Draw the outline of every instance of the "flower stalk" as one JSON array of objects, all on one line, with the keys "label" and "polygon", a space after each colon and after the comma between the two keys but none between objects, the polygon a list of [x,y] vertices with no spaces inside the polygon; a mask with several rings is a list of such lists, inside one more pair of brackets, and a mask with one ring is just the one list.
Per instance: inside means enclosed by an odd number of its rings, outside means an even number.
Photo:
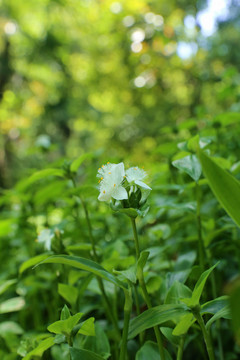
[{"label": "flower stalk", "polygon": [[[147,290],[144,278],[143,271],[141,267],[139,267],[138,274],[138,278],[140,286],[141,287],[144,299],[148,308],[148,309],[152,308],[152,305],[150,297]],[[164,345],[163,347],[162,335],[160,331],[158,326],[154,326],[154,330],[161,358],[161,360],[165,360]],[[136,227],[136,223],[134,218],[131,218],[132,227],[133,231],[135,244],[136,254],[137,260],[139,259],[140,255],[139,244],[138,235]]]}]

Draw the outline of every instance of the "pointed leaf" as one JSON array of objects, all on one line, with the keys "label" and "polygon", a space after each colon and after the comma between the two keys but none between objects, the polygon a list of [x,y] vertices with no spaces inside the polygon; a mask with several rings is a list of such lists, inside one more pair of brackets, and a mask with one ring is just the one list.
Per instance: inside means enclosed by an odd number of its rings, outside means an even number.
[{"label": "pointed leaf", "polygon": [[199,153],[200,160],[202,164],[203,171],[208,181],[210,187],[216,197],[222,206],[228,214],[235,222],[240,227],[240,206],[239,208],[240,200],[240,182],[229,173],[216,164],[214,160],[213,160],[201,151]]},{"label": "pointed leaf", "polygon": [[87,159],[88,159],[92,158],[94,154],[92,153],[85,153],[83,154],[73,161],[70,167],[71,172],[77,172],[78,169],[83,162],[84,161]]},{"label": "pointed leaf", "polygon": [[101,266],[95,262],[94,261],[79,257],[75,256],[61,255],[55,255],[50,257],[43,261],[39,264],[37,266],[41,264],[48,263],[52,263],[65,264],[82,270],[90,272],[104,279],[109,281],[118,286],[121,288],[127,288],[127,285],[116,278],[114,275],[110,273]]},{"label": "pointed leaf", "polygon": [[25,356],[22,360],[30,360],[30,359],[38,357],[41,358],[43,353],[49,348],[53,346],[54,344],[54,337],[48,337],[48,338],[43,340],[37,347]]},{"label": "pointed leaf", "polygon": [[131,339],[133,338],[141,332],[145,330],[153,327],[157,325],[163,324],[166,322],[171,321],[174,323],[178,322],[181,318],[181,317],[187,313],[186,306],[179,304],[169,304],[165,305],[160,305],[147,310],[132,320],[130,322],[128,338]]},{"label": "pointed leaf", "polygon": [[29,259],[27,261],[23,262],[21,266],[20,265],[19,273],[21,274],[26,270],[31,267],[31,268],[42,261],[48,258],[49,258],[50,253],[46,254],[42,254]]},{"label": "pointed leaf", "polygon": [[228,306],[226,306],[220,310],[207,322],[206,327],[207,329],[210,328],[211,324],[215,321],[221,318],[227,319],[231,319],[232,318],[231,316],[230,307]]},{"label": "pointed leaf", "polygon": [[203,289],[207,279],[212,271],[217,266],[219,262],[217,263],[209,269],[202,273],[194,288],[192,295],[192,297],[187,299],[183,299],[180,301],[183,301],[186,305],[190,307],[194,307],[198,305]]},{"label": "pointed leaf", "polygon": [[60,320],[64,320],[68,319],[71,315],[71,314],[67,305],[65,304],[63,308],[62,309],[61,313]]},{"label": "pointed leaf", "polygon": [[83,314],[84,313],[78,313],[72,316],[71,316],[64,320],[60,320],[55,322],[48,326],[48,331],[49,331],[56,334],[70,335],[74,327],[79,321]]},{"label": "pointed leaf", "polygon": [[95,328],[94,323],[95,319],[93,316],[82,323],[81,327],[78,332],[80,334],[88,336],[95,336]]},{"label": "pointed leaf", "polygon": [[174,329],[172,333],[172,335],[179,336],[181,336],[187,333],[192,324],[196,321],[196,319],[193,315],[192,313],[189,313],[182,317],[182,318],[178,323]]},{"label": "pointed leaf", "polygon": [[103,357],[91,351],[87,350],[74,348],[70,348],[71,360],[81,360],[79,359],[88,360],[105,360]]},{"label": "pointed leaf", "polygon": [[201,175],[202,170],[201,165],[196,155],[189,155],[185,157],[174,161],[173,160],[172,165],[181,170],[185,172],[189,175],[191,176],[191,178],[197,182],[199,179]]}]

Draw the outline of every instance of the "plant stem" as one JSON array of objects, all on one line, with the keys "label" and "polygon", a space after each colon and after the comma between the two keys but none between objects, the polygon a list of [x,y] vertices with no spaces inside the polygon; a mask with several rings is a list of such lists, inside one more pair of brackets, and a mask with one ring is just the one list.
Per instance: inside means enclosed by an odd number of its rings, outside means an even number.
[{"label": "plant stem", "polygon": [[209,358],[209,360],[215,360],[215,358],[212,344],[211,340],[210,335],[205,326],[205,324],[201,315],[199,311],[200,310],[194,310],[193,313],[199,324],[202,331],[206,346]]},{"label": "plant stem", "polygon": [[121,347],[120,352],[120,356],[119,360],[126,360],[127,356],[127,345],[128,331],[130,318],[132,307],[132,297],[130,289],[128,290],[124,290],[125,299],[124,310],[124,325],[123,329]]},{"label": "plant stem", "polygon": [[[148,309],[152,308],[152,305],[150,297],[147,291],[143,273],[143,269],[141,267],[138,272],[138,278],[140,286],[142,290],[144,299],[148,308]],[[162,335],[160,331],[158,326],[153,326],[154,330],[161,358],[161,360],[165,360],[165,356],[162,338]],[[136,252],[136,256],[137,260],[139,259],[140,255],[139,244],[138,235],[136,227],[136,223],[134,218],[131,218],[131,221],[133,230],[135,245]]]},{"label": "plant stem", "polygon": [[139,259],[140,255],[139,244],[137,231],[136,227],[136,223],[134,218],[131,218],[132,227],[134,235],[135,247],[137,261]]},{"label": "plant stem", "polygon": [[197,222],[198,240],[198,246],[199,258],[199,262],[202,272],[204,271],[205,267],[205,250],[202,235],[202,230],[201,215],[200,211],[201,207],[200,198],[200,188],[198,182],[196,182],[196,193],[197,209],[196,214]]},{"label": "plant stem", "polygon": [[180,342],[178,348],[177,356],[177,360],[182,360],[183,355],[183,351],[185,339],[185,336],[182,336],[180,340]]}]

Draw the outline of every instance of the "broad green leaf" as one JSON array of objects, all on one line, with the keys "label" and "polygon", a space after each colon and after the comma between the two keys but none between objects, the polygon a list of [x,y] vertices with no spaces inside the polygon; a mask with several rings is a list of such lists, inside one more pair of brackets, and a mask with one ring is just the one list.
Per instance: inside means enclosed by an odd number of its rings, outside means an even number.
[{"label": "broad green leaf", "polygon": [[75,287],[70,285],[59,283],[58,284],[58,292],[67,302],[73,306],[75,305],[78,297],[78,289]]},{"label": "broad green leaf", "polygon": [[201,151],[199,153],[200,160],[203,168],[203,171],[208,181],[209,185],[217,199],[228,214],[235,222],[240,227],[240,206],[239,208],[240,200],[240,182],[229,173],[216,164],[217,163]]},{"label": "broad green leaf", "polygon": [[94,155],[93,153],[87,153],[83,154],[73,161],[70,167],[71,172],[77,172],[78,169],[83,162],[87,159],[91,159]]},{"label": "broad green leaf", "polygon": [[228,306],[226,306],[220,310],[206,323],[206,327],[207,329],[210,328],[211,324],[217,320],[221,318],[227,319],[231,319],[232,318],[231,316],[230,307]]},{"label": "broad green leaf", "polygon": [[79,321],[83,314],[84,313],[78,313],[72,316],[71,316],[64,320],[59,320],[48,326],[48,331],[49,331],[56,334],[70,335],[74,327]]},{"label": "broad green leaf", "polygon": [[136,273],[136,265],[134,265],[130,267],[126,270],[118,271],[114,270],[113,272],[118,275],[121,275],[123,278],[128,280],[134,284],[135,284],[137,280]]},{"label": "broad green leaf", "polygon": [[65,304],[61,311],[61,313],[60,320],[64,320],[68,319],[71,315],[71,314],[67,305]]},{"label": "broad green leaf", "polygon": [[81,328],[79,329],[78,334],[80,334],[88,336],[95,336],[95,328],[94,323],[95,319],[96,318],[92,317],[88,319],[81,324]]},{"label": "broad green leaf", "polygon": [[117,210],[117,211],[126,215],[130,217],[131,218],[136,218],[138,215],[138,211],[136,209],[132,208],[125,208],[121,209]]},{"label": "broad green leaf", "polygon": [[20,311],[25,305],[25,301],[23,297],[16,297],[7,300],[1,303],[0,304],[0,314],[3,314],[11,312]]},{"label": "broad green leaf", "polygon": [[40,342],[40,344],[33,350],[25,356],[22,360],[29,360],[33,358],[34,359],[37,357],[41,358],[41,357],[46,350],[54,345],[54,337],[48,337],[48,338]]},{"label": "broad green leaf", "polygon": [[17,280],[15,279],[10,279],[12,280],[7,280],[0,282],[0,295],[1,295],[8,290],[8,288],[17,282]]},{"label": "broad green leaf", "polygon": [[170,343],[176,346],[179,346],[180,338],[177,336],[175,336],[172,334],[173,330],[172,328],[166,327],[160,327],[160,329],[162,333]]},{"label": "broad green leaf", "polygon": [[37,266],[41,264],[48,263],[52,263],[63,264],[71,266],[82,270],[90,272],[104,279],[109,281],[122,288],[127,288],[127,285],[116,278],[114,275],[110,273],[101,266],[95,262],[94,261],[79,257],[75,256],[59,255],[55,255],[46,259],[39,264]]},{"label": "broad green leaf", "polygon": [[48,258],[49,258],[50,254],[48,253],[49,254],[44,254],[38,255],[34,257],[29,259],[22,263],[20,267],[19,272],[21,274],[26,270],[31,267],[31,268],[42,261]]},{"label": "broad green leaf", "polygon": [[181,336],[187,333],[192,324],[196,321],[196,319],[193,315],[192,313],[187,313],[189,314],[184,315],[180,321],[178,323],[174,329],[172,333],[172,335],[177,336]]},{"label": "broad green leaf", "polygon": [[105,360],[103,357],[91,351],[87,350],[74,348],[70,348],[71,360],[78,360],[82,359],[83,360]]},{"label": "broad green leaf", "polygon": [[0,322],[0,334],[6,334],[10,333],[11,334],[15,334],[20,335],[24,333],[24,331],[20,326],[18,323],[11,321]]},{"label": "broad green leaf", "polygon": [[[105,358],[106,360],[110,355],[110,346],[108,338],[103,329],[99,324],[100,323],[95,323],[95,328],[96,336],[91,336],[87,337],[84,343],[84,349],[93,351],[93,352],[98,354]],[[111,332],[111,336],[112,334],[114,332]]]},{"label": "broad green leaf", "polygon": [[181,303],[180,298],[190,298],[192,295],[192,291],[186,286],[178,281],[175,281],[169,290],[166,296],[165,300],[165,304],[177,304]]},{"label": "broad green leaf", "polygon": [[220,297],[215,299],[208,302],[207,302],[201,306],[201,314],[215,314],[222,309],[227,306],[229,306],[229,297],[227,296],[222,296]]},{"label": "broad green leaf", "polygon": [[64,177],[64,171],[61,169],[51,168],[47,168],[49,169],[44,169],[36,172],[30,176],[27,180],[25,179],[17,184],[16,189],[20,191],[25,191],[29,186],[38,181],[47,177],[52,176]]},{"label": "broad green leaf", "polygon": [[230,296],[230,307],[232,319],[232,325],[233,331],[238,341],[240,340],[240,308],[239,304],[240,294],[240,287],[239,280],[238,278],[236,284],[233,283]]},{"label": "broad green leaf", "polygon": [[[160,360],[162,359],[159,353],[159,349],[157,344],[151,341],[148,341],[144,343],[144,344],[138,352],[137,352],[135,360],[145,360],[147,359],[152,360]],[[172,360],[171,356],[170,355],[166,349],[164,349],[165,355],[165,360]]]},{"label": "broad green leaf", "polygon": [[128,338],[131,339],[140,333],[147,329],[154,327],[154,326],[163,324],[170,321],[176,324],[181,318],[181,317],[187,313],[186,306],[179,304],[169,304],[165,305],[160,305],[147,310],[135,318],[130,321],[129,331]]},{"label": "broad green leaf", "polygon": [[216,264],[209,269],[202,273],[194,288],[192,295],[192,297],[187,299],[181,299],[187,306],[192,307],[197,306],[199,303],[200,298],[204,287],[207,279],[213,270],[218,264],[217,262]]},{"label": "broad green leaf", "polygon": [[199,179],[201,175],[202,170],[201,165],[196,155],[189,155],[185,157],[174,161],[173,160],[172,165],[181,170],[185,172],[189,175],[191,176],[191,178],[197,182]]}]

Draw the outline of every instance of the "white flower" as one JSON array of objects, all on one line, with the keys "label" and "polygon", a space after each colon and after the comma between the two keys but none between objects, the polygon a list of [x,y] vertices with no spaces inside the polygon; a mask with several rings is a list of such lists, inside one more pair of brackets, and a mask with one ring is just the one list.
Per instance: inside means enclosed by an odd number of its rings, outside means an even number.
[{"label": "white flower", "polygon": [[143,180],[147,177],[147,173],[144,170],[137,167],[132,167],[127,170],[126,171],[126,177],[128,182],[130,183],[134,183],[144,189],[148,190],[152,190],[150,187],[143,182],[141,181]]},{"label": "white flower", "polygon": [[53,232],[49,229],[43,229],[39,234],[37,240],[39,242],[43,243],[45,248],[47,249],[45,250],[51,250],[51,241],[54,236]]},{"label": "white flower", "polygon": [[98,200],[103,201],[109,201],[112,197],[117,200],[121,200],[129,198],[126,190],[122,185],[122,183],[124,179],[125,174],[124,165],[123,163],[116,164],[112,164],[108,163],[108,164],[101,166],[103,167],[98,170],[98,172],[97,176],[100,177],[100,193],[98,199]]}]

